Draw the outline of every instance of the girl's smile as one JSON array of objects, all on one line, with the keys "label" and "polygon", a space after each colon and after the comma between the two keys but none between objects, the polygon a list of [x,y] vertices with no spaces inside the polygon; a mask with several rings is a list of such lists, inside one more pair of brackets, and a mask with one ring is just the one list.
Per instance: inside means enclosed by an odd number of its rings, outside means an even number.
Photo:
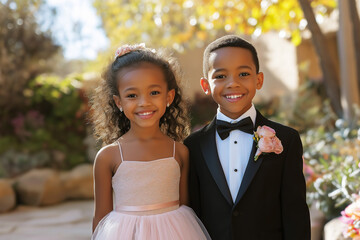
[{"label": "girl's smile", "polygon": [[154,115],[155,111],[143,111],[141,112],[137,112],[136,114],[142,119],[149,119]]}]

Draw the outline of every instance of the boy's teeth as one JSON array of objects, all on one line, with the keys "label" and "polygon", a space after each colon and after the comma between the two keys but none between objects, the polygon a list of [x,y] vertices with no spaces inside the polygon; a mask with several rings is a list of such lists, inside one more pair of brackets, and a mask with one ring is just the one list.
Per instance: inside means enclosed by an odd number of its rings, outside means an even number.
[{"label": "boy's teeth", "polygon": [[226,98],[235,99],[235,98],[239,98],[243,95],[227,95]]},{"label": "boy's teeth", "polygon": [[139,113],[139,115],[144,116],[149,115],[153,112],[142,112],[144,113]]}]

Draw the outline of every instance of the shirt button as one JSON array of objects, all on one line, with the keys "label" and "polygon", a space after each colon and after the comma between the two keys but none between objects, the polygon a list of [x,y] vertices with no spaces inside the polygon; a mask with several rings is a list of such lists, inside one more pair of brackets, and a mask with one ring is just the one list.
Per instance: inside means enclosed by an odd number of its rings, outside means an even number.
[{"label": "shirt button", "polygon": [[234,144],[237,144],[237,141],[234,141]]},{"label": "shirt button", "polygon": [[234,172],[237,172],[239,170],[235,169],[234,168]]}]

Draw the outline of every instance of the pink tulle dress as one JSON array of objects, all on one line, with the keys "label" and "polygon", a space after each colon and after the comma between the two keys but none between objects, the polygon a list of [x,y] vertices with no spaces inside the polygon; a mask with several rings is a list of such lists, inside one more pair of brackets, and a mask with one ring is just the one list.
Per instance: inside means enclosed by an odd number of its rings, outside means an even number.
[{"label": "pink tulle dress", "polygon": [[174,152],[172,157],[159,159],[150,161],[124,161],[120,143],[117,141],[120,150],[121,162],[116,172],[112,178],[112,185],[114,193],[114,209],[101,220],[95,230],[92,237],[93,240],[113,240],[117,239],[128,240],[195,240],[210,239],[206,229],[191,208],[183,205],[179,207],[179,192],[180,170],[179,164],[175,159],[175,142],[174,145]]}]

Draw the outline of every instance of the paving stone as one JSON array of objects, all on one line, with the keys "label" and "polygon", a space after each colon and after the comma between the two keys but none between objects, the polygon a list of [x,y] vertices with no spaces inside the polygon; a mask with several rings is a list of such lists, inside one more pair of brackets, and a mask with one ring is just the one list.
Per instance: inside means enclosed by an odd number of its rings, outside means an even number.
[{"label": "paving stone", "polygon": [[19,206],[14,211],[4,214],[0,214],[0,240],[17,240],[21,239],[32,240],[62,240],[66,239],[73,240],[88,240],[91,238],[93,209],[93,203],[92,199],[87,201],[68,201],[58,205],[42,207],[26,206]]}]

